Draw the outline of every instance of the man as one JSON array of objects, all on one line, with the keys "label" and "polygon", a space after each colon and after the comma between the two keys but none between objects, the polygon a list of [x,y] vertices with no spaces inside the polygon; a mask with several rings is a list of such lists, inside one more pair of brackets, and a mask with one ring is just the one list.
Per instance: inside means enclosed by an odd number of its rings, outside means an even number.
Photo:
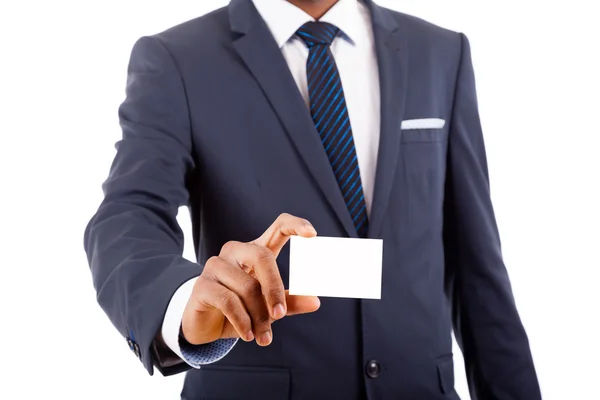
[{"label": "man", "polygon": [[[381,7],[368,0],[233,0],[229,6],[136,43],[131,56],[126,99],[119,110],[123,134],[108,180],[104,184],[105,199],[86,230],[85,244],[100,304],[151,375],[155,366],[166,375],[188,370],[181,398],[193,399],[459,399],[454,389],[451,333],[453,325],[464,354],[472,399],[536,400],[541,397],[525,331],[518,316],[505,267],[490,197],[484,145],[480,126],[469,44],[465,36]],[[327,236],[384,239],[382,300],[364,300],[291,296],[284,289],[288,279],[288,239],[291,235],[310,236]],[[175,220],[179,206],[190,207],[197,263],[182,259],[183,235]]]}]

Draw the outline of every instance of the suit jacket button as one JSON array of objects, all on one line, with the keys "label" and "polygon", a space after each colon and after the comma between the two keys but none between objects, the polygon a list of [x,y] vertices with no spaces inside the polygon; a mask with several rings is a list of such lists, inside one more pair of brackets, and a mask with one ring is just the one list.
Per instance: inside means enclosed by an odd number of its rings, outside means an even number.
[{"label": "suit jacket button", "polygon": [[369,377],[373,379],[379,377],[381,370],[380,364],[375,360],[370,360],[372,361],[369,361],[366,367],[366,372]]},{"label": "suit jacket button", "polygon": [[139,346],[136,342],[134,345],[134,351],[135,355],[139,358],[141,358],[141,354]]},{"label": "suit jacket button", "polygon": [[130,349],[131,350],[133,351],[134,349],[133,343],[131,339],[129,338],[127,338],[127,342]]}]

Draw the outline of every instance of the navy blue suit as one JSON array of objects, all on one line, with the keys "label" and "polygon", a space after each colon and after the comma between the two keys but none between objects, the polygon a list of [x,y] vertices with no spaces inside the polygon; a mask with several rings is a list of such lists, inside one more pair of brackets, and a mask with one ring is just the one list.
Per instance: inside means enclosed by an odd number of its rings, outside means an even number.
[{"label": "navy blue suit", "polygon": [[[382,123],[374,198],[367,236],[384,240],[382,300],[323,299],[319,312],[282,319],[274,324],[274,342],[266,348],[240,341],[222,361],[187,373],[183,399],[405,399],[426,400],[459,399],[454,389],[451,333],[453,326],[463,351],[473,399],[534,400],[541,398],[527,337],[518,314],[501,253],[500,241],[490,197],[485,150],[480,124],[469,44],[465,36],[365,1],[371,10],[377,49],[382,98]],[[275,41],[250,0],[235,0],[227,7],[154,36],[141,38],[134,47],[128,72],[127,96],[119,111],[123,135],[108,179],[104,185],[105,198],[86,230],[85,243],[99,303],[151,374],[155,364],[165,374],[181,372],[186,366],[161,362],[155,339],[171,296],[183,282],[201,273],[203,264],[229,240],[248,241],[257,238],[283,211],[310,220],[321,236],[356,236],[356,232],[311,117]],[[179,206],[190,206],[198,264],[182,259],[183,235],[175,219]],[[431,117],[447,120],[445,127],[424,132],[402,131],[401,121]],[[277,260],[287,287],[289,254],[287,246]]]}]

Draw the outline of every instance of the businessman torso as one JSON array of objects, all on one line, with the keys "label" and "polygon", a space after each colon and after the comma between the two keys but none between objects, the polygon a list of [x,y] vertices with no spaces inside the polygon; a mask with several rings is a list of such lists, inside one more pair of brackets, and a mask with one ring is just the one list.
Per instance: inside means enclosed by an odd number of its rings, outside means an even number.
[{"label": "businessman torso", "polygon": [[[415,18],[386,10],[367,1],[372,23],[381,97],[378,151],[369,217],[369,237],[384,239],[382,300],[323,299],[320,311],[275,322],[273,343],[265,348],[241,341],[220,362],[188,372],[183,393],[185,399],[360,399],[458,399],[453,383],[451,302],[470,301],[471,307],[455,303],[455,311],[461,314],[468,354],[471,382],[484,388],[497,370],[503,370],[508,361],[500,356],[505,345],[518,354],[525,350],[520,370],[526,370],[524,390],[532,388],[526,339],[516,313],[501,258],[487,187],[487,174],[470,72],[470,56],[463,37]],[[321,236],[357,236],[354,227],[305,102],[271,32],[250,1],[234,0],[228,7],[139,42],[132,55],[128,99],[121,108],[122,127],[129,138],[120,143],[114,174],[106,184],[107,191],[134,190],[151,182],[128,181],[125,173],[138,167],[126,163],[145,150],[148,159],[160,165],[149,179],[167,195],[148,200],[150,206],[175,208],[172,199],[189,198],[198,263],[202,265],[229,240],[250,241],[261,233],[283,211],[310,220]],[[479,275],[494,280],[484,290],[467,295],[455,288],[456,276],[468,275],[457,270],[453,259],[483,265]],[[155,151],[133,132],[140,124],[149,126],[160,147],[162,132],[186,132]],[[497,344],[494,331],[484,325],[504,320],[515,329],[508,343]],[[426,129],[402,129],[402,121],[430,118],[446,121],[445,125]],[[138,85],[135,71],[149,70],[161,77],[156,85]],[[284,283],[288,280],[288,248],[279,255],[278,263]],[[451,238],[457,235],[477,242],[482,255],[471,254],[468,246]],[[449,140],[452,127],[456,128],[455,155],[452,159]],[[479,364],[481,352],[496,360],[482,368]],[[185,195],[172,177],[185,176]],[[462,181],[450,175],[472,169]],[[465,94],[457,87],[465,73]],[[492,311],[480,309],[480,302],[488,301]],[[450,245],[465,252],[458,255],[446,248]],[[461,281],[463,285],[477,285],[477,279]],[[473,143],[467,136],[468,129],[475,130]],[[137,114],[142,107],[153,115]],[[455,100],[458,96],[466,97],[461,104]],[[480,221],[473,223],[469,211]],[[472,195],[455,194],[470,190]]]},{"label": "businessman torso", "polygon": [[[249,384],[257,386],[257,392],[275,399],[285,399],[291,381],[296,398],[319,398],[325,393],[337,393],[344,399],[357,398],[365,379],[374,392],[407,394],[429,399],[444,398],[444,390],[452,391],[450,316],[443,290],[444,256],[442,241],[442,214],[447,130],[410,132],[402,141],[401,122],[406,119],[450,117],[460,45],[456,37],[412,19],[395,20],[392,13],[382,12],[375,27],[377,48],[381,66],[382,121],[380,153],[373,204],[370,216],[371,236],[385,239],[382,301],[323,299],[321,309],[315,314],[279,321],[274,327],[274,343],[267,348],[241,342],[218,364],[188,373],[185,391],[191,400],[201,393],[223,394],[224,387],[247,391]],[[190,180],[192,213],[201,264],[229,240],[248,241],[257,236],[283,211],[311,220],[321,236],[356,235],[310,115],[277,44],[249,4],[238,3],[166,34],[162,36],[176,61],[186,87],[195,151],[195,171]],[[375,379],[366,375],[365,366],[375,359],[382,369]],[[285,283],[288,279],[287,253],[286,249],[277,260]],[[231,30],[247,30],[243,38]],[[262,374],[256,367],[275,368]]]}]

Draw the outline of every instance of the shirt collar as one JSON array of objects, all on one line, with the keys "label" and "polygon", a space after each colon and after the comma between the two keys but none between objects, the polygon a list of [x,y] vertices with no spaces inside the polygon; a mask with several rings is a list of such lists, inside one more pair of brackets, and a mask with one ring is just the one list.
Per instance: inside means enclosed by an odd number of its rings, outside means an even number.
[{"label": "shirt collar", "polygon": [[[299,8],[290,3],[286,0],[252,0],[256,8],[270,30],[280,48],[284,46],[294,35],[299,28],[307,22],[316,20]],[[357,0],[339,0],[319,21],[332,24],[339,28],[353,43],[361,36],[360,12],[359,7],[362,4]]]}]

